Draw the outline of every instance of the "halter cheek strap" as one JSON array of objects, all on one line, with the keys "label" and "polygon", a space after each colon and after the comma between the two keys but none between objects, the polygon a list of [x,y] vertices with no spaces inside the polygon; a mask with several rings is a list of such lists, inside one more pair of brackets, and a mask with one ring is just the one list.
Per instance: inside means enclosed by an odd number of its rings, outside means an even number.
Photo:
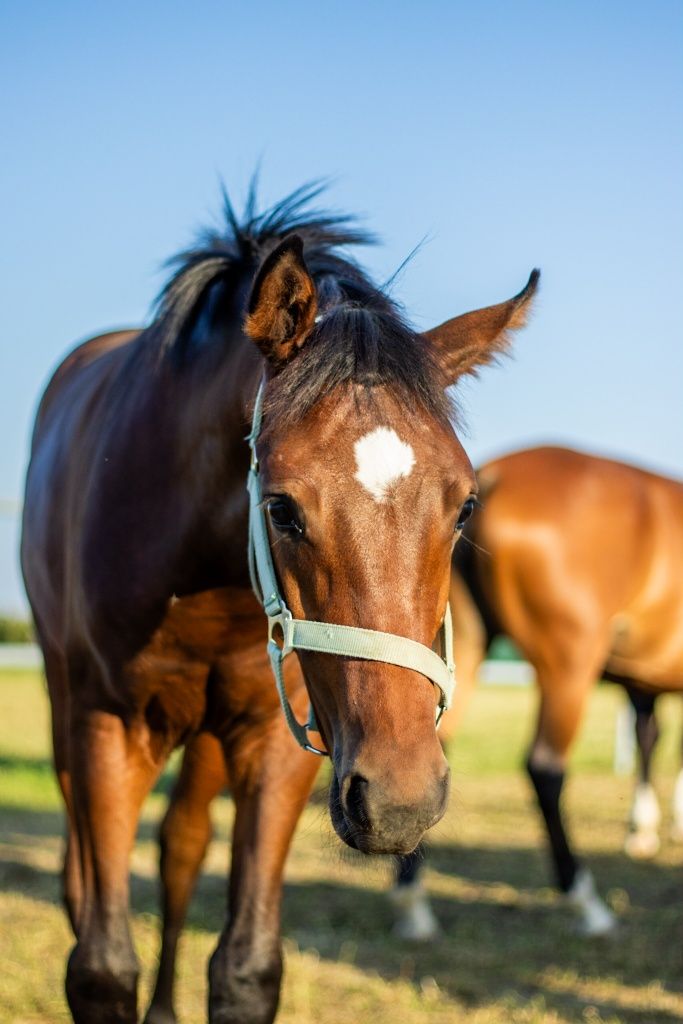
[{"label": "halter cheek strap", "polygon": [[251,450],[251,462],[247,486],[249,497],[249,532],[248,555],[252,587],[268,618],[268,639],[267,648],[283,712],[292,734],[302,748],[323,756],[327,753],[309,743],[308,730],[317,730],[312,707],[305,725],[300,724],[295,716],[286,693],[283,671],[283,659],[295,649],[392,664],[420,673],[436,685],[440,692],[436,721],[438,725],[443,713],[450,705],[455,682],[452,652],[452,626],[450,608],[448,604],[439,634],[440,654],[423,644],[402,636],[368,629],[293,618],[280,591],[273,563],[267,526],[256,447],[262,423],[265,382],[261,380],[254,407],[251,432],[248,438]]}]

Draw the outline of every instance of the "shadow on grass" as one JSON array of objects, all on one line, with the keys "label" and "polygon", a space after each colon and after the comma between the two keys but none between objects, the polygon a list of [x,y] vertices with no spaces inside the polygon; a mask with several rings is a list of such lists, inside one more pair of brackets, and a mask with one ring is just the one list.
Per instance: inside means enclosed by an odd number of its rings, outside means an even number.
[{"label": "shadow on grass", "polygon": [[[450,845],[438,845],[427,849],[426,860],[428,867],[445,875],[463,878],[476,884],[492,885],[503,882],[519,890],[537,889],[544,884],[554,886],[550,858],[543,847],[504,850],[493,847],[477,847]],[[654,910],[670,906],[672,902],[680,905],[683,898],[683,879],[679,866],[669,866],[653,861],[636,861],[619,852],[614,854],[591,853],[585,860],[595,877],[599,890],[604,894],[614,887],[629,893],[629,906],[646,910]]]},{"label": "shadow on grass", "polygon": [[[542,852],[531,848],[508,850],[483,847],[438,846],[429,852],[428,862],[438,873],[466,882],[466,895],[433,900],[444,934],[433,946],[410,946],[392,937],[393,914],[385,894],[360,886],[328,882],[289,883],[284,887],[283,934],[304,950],[311,949],[328,960],[352,962],[361,970],[377,972],[388,981],[399,977],[416,982],[431,975],[445,993],[467,1007],[485,1006],[498,999],[520,1008],[535,999],[571,1020],[583,1020],[586,1008],[593,1005],[603,1017],[616,1017],[625,1024],[642,1024],[644,1011],[623,1005],[619,998],[585,998],[577,994],[574,978],[597,983],[606,978],[632,988],[645,987],[656,980],[669,992],[680,992],[680,870],[661,864],[633,864],[620,854],[591,857],[591,866],[604,890],[615,884],[628,888],[635,899],[623,914],[620,935],[613,940],[591,941],[575,936],[569,910],[557,906],[541,886],[545,879]],[[60,886],[56,874],[21,861],[16,842],[60,837],[63,817],[58,812],[33,812],[1,808],[3,827],[0,839],[0,889],[51,903],[60,903]],[[188,918],[188,928],[218,934],[223,924],[227,878],[207,872],[200,879]],[[131,902],[136,913],[157,915],[159,903],[158,881],[134,873],[131,878]],[[654,1009],[648,1013],[648,1024],[672,1024],[680,1018],[676,1013]],[[154,825],[143,823],[143,838],[153,838]],[[358,878],[362,879],[363,861],[358,858]]]}]

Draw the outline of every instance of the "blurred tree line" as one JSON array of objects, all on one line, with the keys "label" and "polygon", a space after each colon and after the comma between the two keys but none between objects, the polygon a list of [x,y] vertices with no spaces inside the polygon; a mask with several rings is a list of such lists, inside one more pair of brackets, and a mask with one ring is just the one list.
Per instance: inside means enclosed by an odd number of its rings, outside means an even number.
[{"label": "blurred tree line", "polygon": [[35,638],[31,623],[25,620],[8,616],[0,615],[0,643],[22,643],[33,642]]}]

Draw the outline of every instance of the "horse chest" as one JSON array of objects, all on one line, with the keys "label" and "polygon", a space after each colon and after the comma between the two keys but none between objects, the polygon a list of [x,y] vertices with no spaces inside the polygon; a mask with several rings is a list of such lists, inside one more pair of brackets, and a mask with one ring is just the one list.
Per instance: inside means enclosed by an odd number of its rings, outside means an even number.
[{"label": "horse chest", "polygon": [[146,646],[137,654],[128,667],[127,673],[131,695],[136,706],[145,713],[152,727],[182,733],[198,729],[206,716],[208,680],[212,669],[221,666],[221,675],[225,674],[225,664],[248,662],[255,647],[265,649],[266,634],[263,613],[249,591],[222,589],[170,600],[164,619]]},{"label": "horse chest", "polygon": [[172,651],[190,658],[212,663],[218,658],[248,647],[260,638],[265,644],[266,630],[263,612],[251,592],[236,588],[225,588],[179,598],[172,598],[169,602],[164,620],[152,639],[152,648],[167,651]]}]

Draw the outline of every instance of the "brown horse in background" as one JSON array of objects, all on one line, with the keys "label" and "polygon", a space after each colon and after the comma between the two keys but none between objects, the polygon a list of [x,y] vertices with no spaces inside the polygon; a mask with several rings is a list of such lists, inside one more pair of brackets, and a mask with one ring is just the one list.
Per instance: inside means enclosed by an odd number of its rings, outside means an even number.
[{"label": "brown horse in background", "polygon": [[[624,684],[645,717],[652,707],[638,696],[683,688],[683,483],[625,464],[559,448],[542,448],[512,455],[487,464],[478,475],[485,508],[472,524],[471,544],[454,559],[479,611],[488,642],[498,632],[511,637],[536,671],[541,700],[537,725],[527,764],[548,831],[559,885],[575,899],[588,927],[599,927],[599,914],[590,915],[589,884],[570,849],[560,814],[559,801],[568,753],[577,731],[591,684],[602,676]],[[635,826],[646,823],[655,793],[637,788],[633,815]],[[461,634],[470,651],[464,658],[470,666],[482,642],[470,631]],[[647,752],[647,737],[641,737],[641,747]],[[468,614],[460,604],[457,615]]]},{"label": "brown horse in background", "polygon": [[[474,685],[477,671],[494,637],[508,635],[535,669],[540,695],[538,721],[526,764],[547,829],[558,886],[580,913],[584,930],[595,935],[613,928],[614,917],[596,893],[590,872],[581,866],[569,843],[559,805],[568,759],[592,685],[602,676],[623,684],[631,694],[638,715],[639,743],[647,774],[651,749],[656,737],[651,697],[662,691],[683,690],[683,484],[618,462],[559,448],[545,447],[512,454],[488,463],[477,473],[482,507],[473,516],[455,553],[451,599],[454,610],[454,632],[458,683],[452,709],[444,716],[442,738],[453,734]],[[644,780],[636,789],[632,818],[635,829],[650,827],[658,812],[654,790]],[[415,908],[417,856],[403,860],[397,890],[399,906]],[[683,797],[682,783],[678,784],[677,799]],[[674,812],[683,819],[683,805]]]},{"label": "brown horse in background", "polygon": [[[265,654],[266,622],[249,584],[247,560],[247,432],[259,380],[266,381],[264,428],[257,445],[270,540],[282,591],[295,617],[391,632],[431,646],[445,614],[453,546],[473,506],[474,473],[450,422],[446,388],[505,349],[509,329],[522,327],[538,274],[514,300],[454,319],[422,336],[409,329],[392,300],[346,255],[342,247],[368,240],[347,219],[305,210],[316,190],[301,190],[267,213],[256,215],[252,195],[243,224],[226,202],[227,228],[182,257],[150,328],[100,336],[77,348],[56,371],[39,407],[27,479],[21,562],[45,662],[52,712],[55,765],[69,817],[64,873],[66,905],[77,940],[67,966],[66,995],[76,1024],[133,1024],[137,1019],[137,963],[128,925],[129,858],[141,805],[174,746],[189,742],[178,798],[166,822],[161,870],[165,889],[164,952],[148,1024],[175,1021],[171,992],[174,948],[189,892],[207,837],[203,807],[227,777],[236,806],[227,922],[209,968],[209,1016],[213,1024],[270,1024],[276,1012],[282,969],[279,922],[282,869],[292,833],[320,761],[295,745],[286,728]],[[334,770],[329,813],[342,840],[367,852],[409,852],[444,812],[449,775],[435,728],[436,688],[419,672],[357,658],[301,653],[302,676],[289,658],[287,681],[294,710],[302,718],[309,698]]]}]

